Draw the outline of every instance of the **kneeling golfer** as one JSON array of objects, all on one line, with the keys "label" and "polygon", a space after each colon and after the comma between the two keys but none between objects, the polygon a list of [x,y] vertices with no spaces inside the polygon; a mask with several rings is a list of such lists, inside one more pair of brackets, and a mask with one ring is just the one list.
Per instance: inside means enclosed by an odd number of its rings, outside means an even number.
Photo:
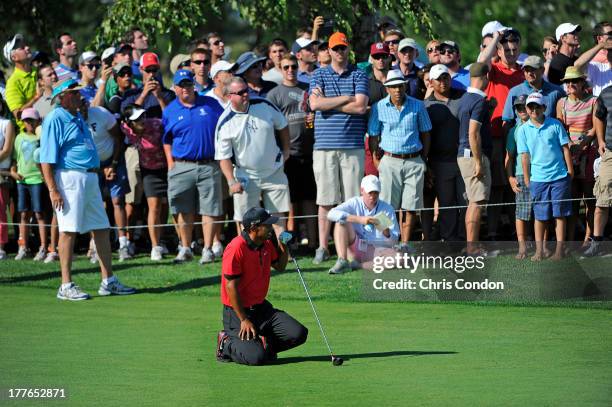
[{"label": "kneeling golfer", "polygon": [[288,314],[275,308],[265,299],[269,287],[271,266],[278,271],[284,271],[288,260],[288,252],[286,246],[277,242],[271,226],[280,220],[261,208],[250,208],[243,217],[243,232],[231,241],[223,255],[222,268],[221,300],[223,304],[223,320],[224,330],[219,333],[217,339],[217,360],[223,362],[233,361],[241,364],[260,365],[275,359],[277,353],[299,346],[306,341],[308,330]]}]

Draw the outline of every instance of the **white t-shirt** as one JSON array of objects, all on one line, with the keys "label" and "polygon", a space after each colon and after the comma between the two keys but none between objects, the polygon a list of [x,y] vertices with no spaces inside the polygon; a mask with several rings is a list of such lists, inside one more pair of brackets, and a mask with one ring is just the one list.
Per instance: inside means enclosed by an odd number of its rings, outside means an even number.
[{"label": "white t-shirt", "polygon": [[103,107],[90,107],[88,113],[87,124],[89,125],[92,136],[101,162],[109,160],[113,154],[114,144],[115,140],[109,131],[116,125],[116,120],[113,114]]},{"label": "white t-shirt", "polygon": [[[0,118],[0,150],[4,147],[5,139],[5,135],[7,128],[8,124],[10,121],[6,119]],[[12,155],[8,153],[8,156],[0,162],[0,169],[9,169],[11,164],[11,159]]]},{"label": "white t-shirt", "polygon": [[587,73],[589,82],[593,85],[593,95],[597,97],[604,89],[612,84],[612,72],[611,67],[609,62],[599,62],[591,61],[587,67]]},{"label": "white t-shirt", "polygon": [[249,178],[264,178],[271,175],[284,165],[282,153],[276,142],[275,131],[285,128],[288,124],[284,115],[270,102],[265,99],[252,97],[247,112],[243,113],[234,111],[231,107],[225,110],[219,119],[216,130],[215,160],[230,159],[234,156],[236,165],[236,177],[246,175]]}]

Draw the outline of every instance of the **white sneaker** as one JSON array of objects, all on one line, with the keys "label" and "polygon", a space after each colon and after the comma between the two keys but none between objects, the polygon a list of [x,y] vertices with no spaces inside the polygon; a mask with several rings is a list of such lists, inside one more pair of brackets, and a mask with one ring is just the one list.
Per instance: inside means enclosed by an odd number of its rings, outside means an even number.
[{"label": "white sneaker", "polygon": [[0,260],[4,260],[8,259],[7,253],[4,250],[0,249]]},{"label": "white sneaker", "polygon": [[25,247],[21,246],[20,246],[18,250],[18,252],[15,258],[15,260],[19,261],[24,259],[27,256],[28,252],[28,251]]},{"label": "white sneaker", "polygon": [[132,255],[130,255],[129,248],[128,246],[123,246],[125,247],[120,247],[118,251],[119,255],[119,261],[121,262],[132,259]]},{"label": "white sneaker", "polygon": [[117,295],[130,295],[135,293],[136,291],[134,288],[125,286],[122,285],[116,277],[107,283],[101,282],[100,289],[99,287],[98,293],[100,296]]},{"label": "white sneaker", "polygon": [[174,259],[174,263],[182,263],[184,262],[193,260],[193,254],[190,248],[185,247],[181,247],[178,254]]},{"label": "white sneaker", "polygon": [[204,248],[202,252],[202,256],[199,262],[199,264],[205,264],[214,262],[215,256],[212,250],[207,248]]},{"label": "white sneaker", "polygon": [[63,300],[75,301],[86,300],[90,298],[89,294],[82,291],[79,286],[72,283],[66,288],[60,287],[57,294],[57,298]]},{"label": "white sneaker", "polygon": [[220,258],[223,256],[224,247],[222,243],[219,241],[217,241],[213,243],[212,247],[212,251],[215,257]]},{"label": "white sneaker", "polygon": [[46,250],[44,247],[40,247],[39,250],[33,259],[35,261],[42,261],[45,259],[46,255]]},{"label": "white sneaker", "polygon": [[160,246],[154,246],[152,248],[150,257],[152,261],[161,261],[163,258],[163,248]]},{"label": "white sneaker", "polygon": [[46,264],[59,260],[59,256],[57,252],[48,252],[44,260],[44,263],[48,263]]}]

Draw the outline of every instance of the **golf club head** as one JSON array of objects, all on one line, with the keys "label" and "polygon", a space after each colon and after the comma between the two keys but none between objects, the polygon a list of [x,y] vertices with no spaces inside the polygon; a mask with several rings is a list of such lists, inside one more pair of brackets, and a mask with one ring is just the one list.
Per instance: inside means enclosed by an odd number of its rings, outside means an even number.
[{"label": "golf club head", "polygon": [[341,357],[333,356],[332,354],[332,362],[334,366],[341,366],[343,363],[343,359]]}]

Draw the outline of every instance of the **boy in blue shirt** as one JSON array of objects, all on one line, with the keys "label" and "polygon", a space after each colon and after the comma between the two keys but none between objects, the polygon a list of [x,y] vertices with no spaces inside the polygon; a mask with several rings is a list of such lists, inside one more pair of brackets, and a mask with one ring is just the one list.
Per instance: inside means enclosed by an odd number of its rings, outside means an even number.
[{"label": "boy in blue shirt", "polygon": [[544,233],[547,223],[551,218],[555,218],[555,230],[557,243],[555,253],[551,258],[557,260],[563,258],[563,246],[565,238],[566,217],[571,214],[571,203],[567,200],[571,199],[571,180],[573,176],[573,169],[569,147],[569,139],[566,131],[558,120],[545,117],[544,112],[546,107],[542,95],[538,93],[531,93],[526,100],[527,111],[531,119],[520,127],[516,134],[518,154],[522,154],[522,164],[525,181],[525,185],[529,188],[534,203],[536,252],[531,261],[539,261],[543,259],[544,239]]}]

